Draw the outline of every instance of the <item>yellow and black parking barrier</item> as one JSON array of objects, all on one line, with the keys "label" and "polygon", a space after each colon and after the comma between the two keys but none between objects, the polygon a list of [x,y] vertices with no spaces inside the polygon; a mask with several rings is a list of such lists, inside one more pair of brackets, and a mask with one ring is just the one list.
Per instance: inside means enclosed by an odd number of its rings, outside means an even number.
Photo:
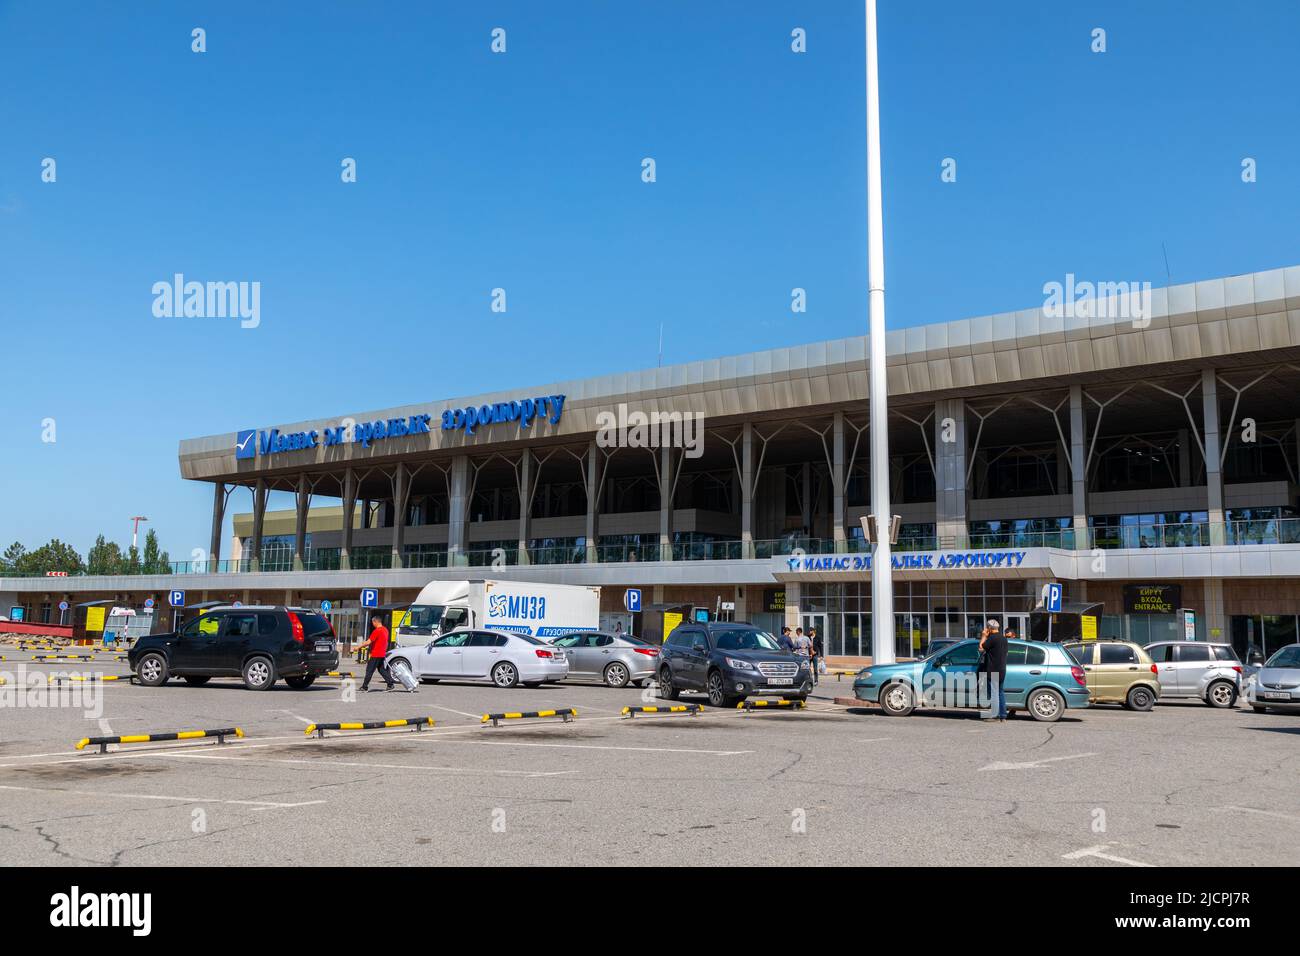
[{"label": "yellow and black parking barrier", "polygon": [[82,750],[88,746],[99,746],[101,754],[106,753],[108,745],[186,740],[211,737],[216,737],[219,745],[225,744],[225,737],[244,738],[244,733],[239,727],[221,729],[181,731],[171,733],[84,738],[75,745],[76,750]]},{"label": "yellow and black parking barrier", "polygon": [[436,722],[429,716],[381,721],[354,722],[311,724],[304,731],[304,736],[315,734],[323,739],[325,730],[369,730],[408,726],[417,732],[426,727],[434,727]]},{"label": "yellow and black parking barrier", "polygon": [[90,661],[95,659],[92,655],[37,655],[32,658],[33,662],[47,663],[65,661]]},{"label": "yellow and black parking barrier", "polygon": [[90,682],[94,683],[106,681],[120,681],[133,682],[134,675],[77,675],[53,674],[48,676],[48,683],[61,685],[65,682]]},{"label": "yellow and black parking barrier", "polygon": [[350,672],[330,671],[324,674],[325,677],[344,679],[345,678],[353,678],[354,675]]},{"label": "yellow and black parking barrier", "polygon": [[737,705],[737,709],[747,712],[761,708],[788,708],[797,710],[806,708],[806,702],[802,700],[789,700],[785,699],[777,700],[747,700],[740,701]]},{"label": "yellow and black parking barrier", "polygon": [[836,669],[828,672],[835,675],[838,683],[844,676],[854,677],[859,673],[861,669],[852,670],[842,669]]},{"label": "yellow and black parking barrier", "polygon": [[704,710],[700,704],[686,704],[684,705],[662,706],[641,706],[635,707],[625,706],[621,712],[624,718],[633,719],[637,713],[645,714],[669,714],[684,713],[695,717]]},{"label": "yellow and black parking barrier", "polygon": [[571,708],[523,712],[511,712],[482,714],[481,724],[491,723],[493,727],[499,726],[499,722],[505,720],[547,718],[559,717],[566,723],[575,720],[578,715],[576,709]]}]

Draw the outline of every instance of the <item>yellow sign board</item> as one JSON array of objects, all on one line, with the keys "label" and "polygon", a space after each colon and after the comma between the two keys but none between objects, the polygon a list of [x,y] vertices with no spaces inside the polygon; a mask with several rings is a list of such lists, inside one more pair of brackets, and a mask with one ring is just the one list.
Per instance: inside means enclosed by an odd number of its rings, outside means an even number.
[{"label": "yellow sign board", "polygon": [[1081,636],[1084,641],[1095,641],[1097,638],[1097,617],[1090,615],[1081,615]]},{"label": "yellow sign board", "polygon": [[672,632],[682,621],[684,615],[674,612],[665,612],[663,616],[664,638],[665,642]]},{"label": "yellow sign board", "polygon": [[409,609],[400,609],[392,612],[391,622],[392,621],[390,631],[395,633],[405,620],[409,613]]},{"label": "yellow sign board", "polygon": [[91,607],[87,609],[86,624],[86,632],[103,632],[105,620],[105,607]]},{"label": "yellow sign board", "polygon": [[220,623],[219,619],[215,618],[200,617],[200,622],[198,628],[200,633],[204,635],[211,636],[216,635],[220,627]]}]

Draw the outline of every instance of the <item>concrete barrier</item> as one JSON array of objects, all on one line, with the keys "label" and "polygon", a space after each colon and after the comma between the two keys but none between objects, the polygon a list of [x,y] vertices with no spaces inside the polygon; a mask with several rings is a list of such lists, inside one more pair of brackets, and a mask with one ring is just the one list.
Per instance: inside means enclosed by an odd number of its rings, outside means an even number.
[{"label": "concrete barrier", "polygon": [[625,706],[621,712],[624,717],[630,719],[634,718],[636,714],[670,714],[683,713],[695,716],[702,712],[703,708],[701,704],[684,704],[686,705],[663,706],[641,706],[635,707]]},{"label": "concrete barrier", "polygon": [[314,733],[320,738],[324,738],[324,730],[367,730],[409,726],[417,732],[426,726],[430,727],[435,726],[435,721],[430,717],[417,717],[382,721],[353,722],[310,724],[304,731],[304,736],[310,736]]},{"label": "concrete barrier", "polygon": [[155,734],[84,738],[75,745],[75,749],[82,750],[88,746],[99,746],[101,754],[107,752],[107,746],[111,744],[120,744],[174,741],[212,737],[216,737],[219,745],[224,744],[226,737],[232,736],[238,738],[244,738],[242,730],[237,727],[209,730],[197,730]]},{"label": "concrete barrier", "polygon": [[559,717],[566,723],[575,719],[578,715],[576,709],[572,708],[526,712],[515,712],[491,713],[482,715],[481,724],[486,724],[490,721],[493,727],[499,726],[499,721],[506,720],[546,718]]}]

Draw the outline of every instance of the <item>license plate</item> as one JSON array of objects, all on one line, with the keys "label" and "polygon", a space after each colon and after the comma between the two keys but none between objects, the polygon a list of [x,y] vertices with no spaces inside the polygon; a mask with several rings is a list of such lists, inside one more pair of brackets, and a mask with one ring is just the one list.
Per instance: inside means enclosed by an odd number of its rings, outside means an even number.
[{"label": "license plate", "polygon": [[316,652],[331,652],[333,649],[333,644],[328,642],[317,642],[315,646]]},{"label": "license plate", "polygon": [[1290,694],[1282,692],[1266,692],[1262,695],[1266,699],[1290,699]]},{"label": "license plate", "polygon": [[784,686],[789,686],[793,684],[793,678],[771,678],[767,681],[769,685]]}]

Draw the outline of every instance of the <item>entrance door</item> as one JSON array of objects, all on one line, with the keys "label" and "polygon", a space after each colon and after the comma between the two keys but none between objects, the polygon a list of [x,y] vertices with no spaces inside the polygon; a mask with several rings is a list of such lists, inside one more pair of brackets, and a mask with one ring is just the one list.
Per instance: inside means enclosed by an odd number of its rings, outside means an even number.
[{"label": "entrance door", "polygon": [[820,643],[823,651],[828,650],[826,624],[826,614],[822,612],[801,613],[801,624],[806,636],[811,628],[815,628],[816,634],[820,639]]}]

